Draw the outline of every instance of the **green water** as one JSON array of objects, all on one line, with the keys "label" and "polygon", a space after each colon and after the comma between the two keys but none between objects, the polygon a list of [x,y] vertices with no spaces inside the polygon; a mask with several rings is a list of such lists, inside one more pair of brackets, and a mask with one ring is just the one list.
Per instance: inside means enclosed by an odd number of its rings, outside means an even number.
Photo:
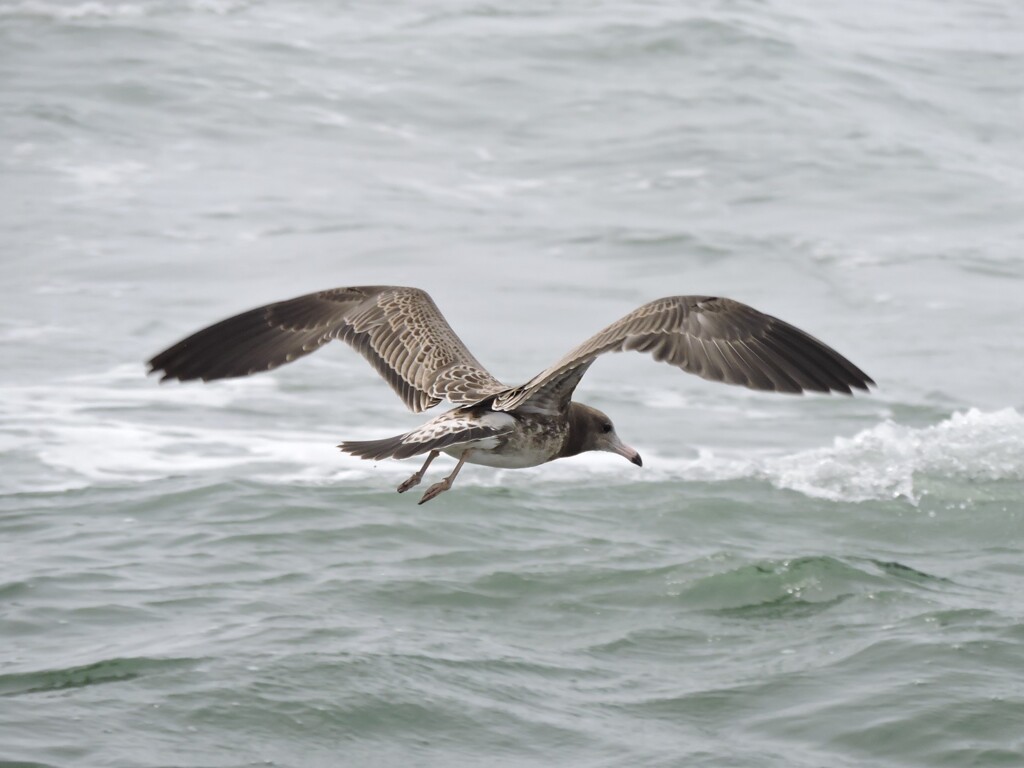
[{"label": "green water", "polygon": [[182,479],[58,494],[24,494],[4,499],[2,536],[20,541],[21,579],[4,582],[3,636],[20,670],[0,674],[6,750],[51,765],[395,765],[412,764],[747,765],[1019,765],[1022,745],[1020,548],[1006,545],[1020,521],[1000,515],[998,497],[967,510],[914,508],[901,501],[852,504],[816,501],[757,482],[617,484],[607,488],[542,483],[531,491],[468,487],[442,505],[395,504],[392,492],[371,487],[290,489],[245,482],[203,485]]}]

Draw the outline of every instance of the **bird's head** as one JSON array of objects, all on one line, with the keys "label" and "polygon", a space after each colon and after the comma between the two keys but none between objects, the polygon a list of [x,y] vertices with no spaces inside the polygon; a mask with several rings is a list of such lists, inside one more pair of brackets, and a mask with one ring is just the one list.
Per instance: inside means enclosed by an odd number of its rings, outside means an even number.
[{"label": "bird's head", "polygon": [[620,455],[638,466],[642,466],[642,459],[636,450],[622,442],[616,433],[614,426],[610,418],[602,412],[589,406],[573,402],[569,410],[570,432],[566,455],[573,455],[588,451],[605,451]]}]

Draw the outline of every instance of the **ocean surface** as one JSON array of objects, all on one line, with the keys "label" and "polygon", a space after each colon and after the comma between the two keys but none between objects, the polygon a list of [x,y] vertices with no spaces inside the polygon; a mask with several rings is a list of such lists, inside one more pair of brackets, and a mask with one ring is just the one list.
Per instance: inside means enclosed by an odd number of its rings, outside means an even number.
[{"label": "ocean surface", "polygon": [[[295,2],[231,0],[0,0],[0,766],[146,768],[489,766],[792,768],[1024,766],[1024,6],[1014,0],[815,2],[811,0]],[[423,506],[393,490],[420,462],[364,462],[339,453],[338,441],[391,436],[420,423],[359,357],[339,343],[271,374],[208,384],[157,384],[142,362],[195,329],[250,307],[328,287],[384,283],[425,287],[470,348],[502,381],[522,383],[589,335],[647,300],[674,294],[729,295],[800,326],[844,353],[879,383],[871,395],[786,397],[709,383],[636,354],[610,355],[591,368],[576,397],[608,412],[645,467],[596,453],[515,472],[467,465],[451,491]],[[431,483],[453,466],[446,457],[431,468]]]}]

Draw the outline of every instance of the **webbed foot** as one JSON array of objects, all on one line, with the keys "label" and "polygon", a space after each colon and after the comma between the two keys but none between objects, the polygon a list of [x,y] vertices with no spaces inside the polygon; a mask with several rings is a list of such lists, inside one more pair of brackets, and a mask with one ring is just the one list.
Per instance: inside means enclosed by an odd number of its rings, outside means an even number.
[{"label": "webbed foot", "polygon": [[397,492],[402,493],[417,485],[422,479],[427,469],[435,458],[439,455],[439,451],[431,451],[424,463],[419,470],[397,487]]},{"label": "webbed foot", "polygon": [[421,505],[432,499],[441,493],[450,489],[452,485],[451,478],[449,477],[436,483],[429,487],[417,504]]},{"label": "webbed foot", "polygon": [[423,473],[418,471],[399,485],[397,488],[397,493],[404,493],[421,482]]}]

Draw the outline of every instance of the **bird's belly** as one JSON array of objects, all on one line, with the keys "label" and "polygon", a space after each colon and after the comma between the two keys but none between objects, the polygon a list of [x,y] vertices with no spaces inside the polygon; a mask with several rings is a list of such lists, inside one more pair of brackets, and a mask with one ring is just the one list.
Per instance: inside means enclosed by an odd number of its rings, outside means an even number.
[{"label": "bird's belly", "polygon": [[460,458],[467,448],[471,448],[466,457],[465,462],[498,468],[523,468],[537,466],[550,460],[557,455],[564,441],[564,433],[557,430],[528,430],[520,430],[512,434],[475,441],[469,445],[463,444],[444,449],[444,452],[456,458]]},{"label": "bird's belly", "polygon": [[[546,452],[542,453],[532,452],[505,453],[478,448],[469,453],[466,458],[467,463],[482,465],[497,468],[523,468],[536,466],[549,460],[550,454]],[[466,446],[456,448],[443,451],[456,458],[460,457]]]}]

